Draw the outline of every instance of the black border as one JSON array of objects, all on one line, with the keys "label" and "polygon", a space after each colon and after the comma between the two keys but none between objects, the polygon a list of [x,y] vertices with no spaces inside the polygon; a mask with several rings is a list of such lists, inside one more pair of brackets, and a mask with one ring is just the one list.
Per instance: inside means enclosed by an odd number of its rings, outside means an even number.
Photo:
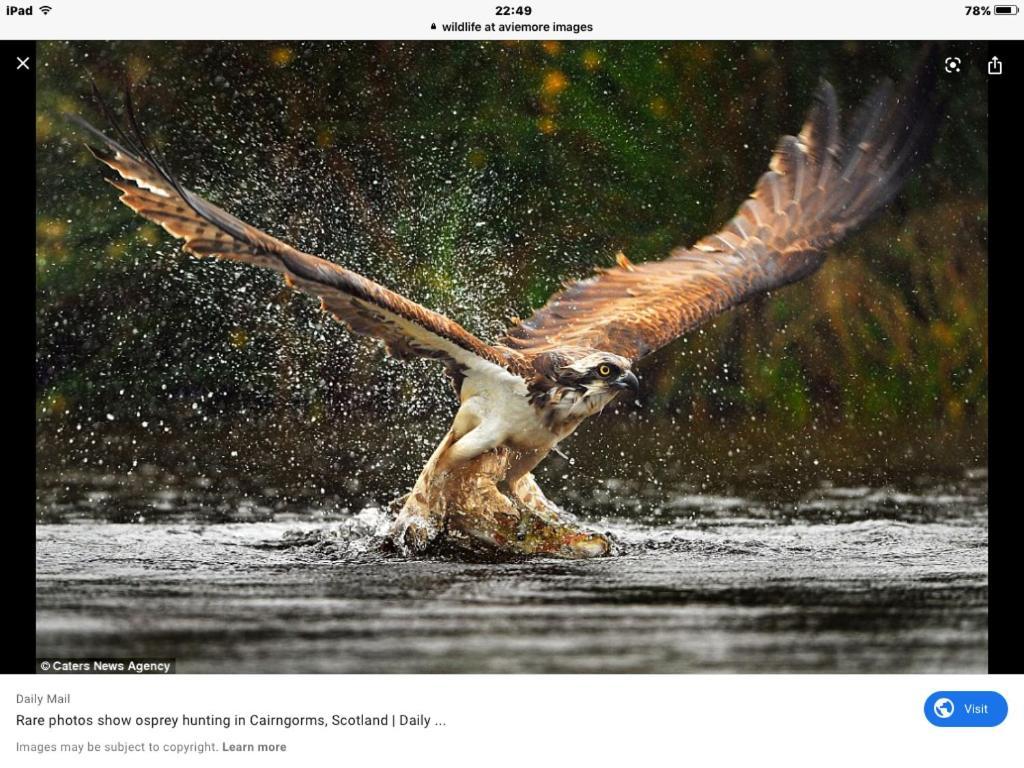
[{"label": "black border", "polygon": [[[1020,225],[1020,213],[1016,209],[1020,191],[1020,89],[1024,84],[1024,41],[1001,41],[988,44],[988,59],[979,65],[987,69],[988,60],[995,55],[1004,63],[1002,75],[988,75],[989,138],[989,252],[988,273],[989,295],[989,491],[989,673],[1018,674],[1024,671],[1016,619],[1020,612],[1019,585],[1023,566],[1017,549],[1022,543],[1020,502],[1014,499],[1016,486],[1013,464],[1020,453],[1019,433],[1008,419],[1015,410],[1012,384],[1014,362],[1012,349],[1005,358],[993,357],[993,348],[1012,344],[1019,318],[1013,316],[1019,307],[1018,283],[1011,273],[1015,263],[1021,261],[1020,240],[1015,231]],[[993,372],[1005,368],[1001,382],[997,384]],[[991,414],[997,412],[1004,417],[993,421]]]},{"label": "black border", "polygon": [[[10,368],[3,379],[6,405],[3,423],[6,447],[0,479],[3,483],[4,583],[2,602],[6,628],[3,652],[0,656],[0,673],[34,673],[36,537],[35,528],[35,330],[35,185],[36,45],[34,41],[0,41],[0,69],[4,103],[3,120],[5,201],[4,256],[6,276],[3,306],[8,315],[2,337]],[[31,73],[17,68],[17,57],[30,57]],[[23,407],[15,404],[22,386],[31,397]]]}]

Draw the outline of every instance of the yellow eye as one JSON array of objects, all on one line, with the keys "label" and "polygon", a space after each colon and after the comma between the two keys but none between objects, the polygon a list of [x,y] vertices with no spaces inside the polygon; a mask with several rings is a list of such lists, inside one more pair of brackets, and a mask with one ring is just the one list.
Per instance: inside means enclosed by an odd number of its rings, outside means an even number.
[{"label": "yellow eye", "polygon": [[608,377],[612,372],[612,368],[607,364],[601,364],[598,369],[599,375],[603,377]]}]

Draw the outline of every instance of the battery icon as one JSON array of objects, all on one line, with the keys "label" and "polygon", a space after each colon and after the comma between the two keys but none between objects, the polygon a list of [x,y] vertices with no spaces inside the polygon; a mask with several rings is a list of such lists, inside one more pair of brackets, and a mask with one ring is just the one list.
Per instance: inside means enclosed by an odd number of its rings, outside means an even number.
[{"label": "battery icon", "polygon": [[1019,11],[1018,5],[993,5],[995,15],[1017,15]]}]

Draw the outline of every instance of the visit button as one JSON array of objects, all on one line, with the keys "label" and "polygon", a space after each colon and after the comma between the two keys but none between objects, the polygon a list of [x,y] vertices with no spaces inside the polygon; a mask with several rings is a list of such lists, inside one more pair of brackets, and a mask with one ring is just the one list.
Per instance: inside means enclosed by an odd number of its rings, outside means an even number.
[{"label": "visit button", "polygon": [[991,727],[999,725],[1007,717],[1008,705],[1004,697],[998,693],[990,691],[940,691],[932,694],[925,702],[924,711],[926,718],[934,725],[941,727]]}]

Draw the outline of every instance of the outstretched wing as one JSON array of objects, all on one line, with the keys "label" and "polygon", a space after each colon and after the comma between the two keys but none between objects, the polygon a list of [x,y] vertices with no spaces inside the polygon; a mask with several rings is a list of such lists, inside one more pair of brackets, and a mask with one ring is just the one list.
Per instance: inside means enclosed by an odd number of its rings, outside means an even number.
[{"label": "outstretched wing", "polygon": [[[320,299],[322,308],[356,332],[382,340],[391,354],[401,359],[416,356],[442,360],[459,388],[464,371],[472,370],[490,373],[517,372],[518,358],[485,343],[452,320],[411,301],[373,281],[329,261],[302,252],[244,222],[181,186],[163,167],[147,147],[136,126],[134,138],[118,128],[124,142],[132,144],[132,150],[110,138],[80,118],[70,117],[104,144],[100,147],[89,146],[93,154],[121,177],[107,180],[121,192],[120,201],[138,213],[159,225],[176,238],[184,240],[183,249],[197,256],[213,256],[263,267],[282,273],[288,284]],[[129,120],[134,124],[129,104]]]},{"label": "outstretched wing", "polygon": [[782,137],[770,163],[770,170],[761,176],[752,195],[723,229],[688,248],[675,250],[664,260],[634,265],[620,255],[617,267],[598,270],[597,276],[577,282],[558,294],[528,320],[509,329],[501,342],[528,354],[566,345],[593,347],[638,360],[719,313],[758,294],[799,280],[818,269],[826,251],[892,198],[929,144],[935,121],[931,117],[931,77],[920,71],[898,97],[887,80],[877,87],[859,109],[845,143],[841,139],[836,95],[830,83],[821,82],[811,111],[799,135]]}]

